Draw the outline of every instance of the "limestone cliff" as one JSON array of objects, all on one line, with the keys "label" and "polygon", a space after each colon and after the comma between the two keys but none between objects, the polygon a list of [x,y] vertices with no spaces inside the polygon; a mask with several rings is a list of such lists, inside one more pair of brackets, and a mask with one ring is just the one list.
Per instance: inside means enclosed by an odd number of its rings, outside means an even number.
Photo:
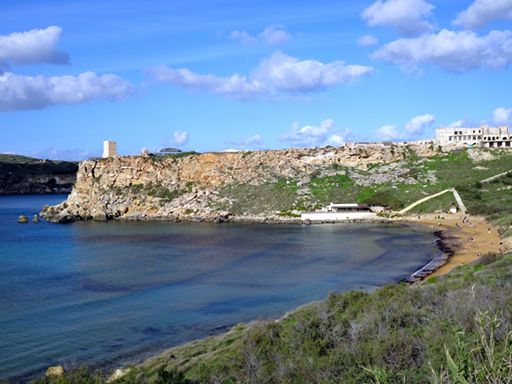
[{"label": "limestone cliff", "polygon": [[383,164],[402,160],[412,153],[422,156],[430,156],[435,154],[433,146],[427,144],[395,145],[355,145],[336,148],[332,147],[309,149],[272,150],[248,152],[189,154],[161,157],[120,157],[85,161],[80,164],[75,185],[66,202],[48,209],[43,214],[50,220],[61,222],[84,219],[169,220],[212,220],[233,214],[249,218],[253,216],[271,216],[300,207],[305,208],[317,206],[318,202],[307,187],[312,177],[344,177],[351,169],[363,172],[372,164]]}]

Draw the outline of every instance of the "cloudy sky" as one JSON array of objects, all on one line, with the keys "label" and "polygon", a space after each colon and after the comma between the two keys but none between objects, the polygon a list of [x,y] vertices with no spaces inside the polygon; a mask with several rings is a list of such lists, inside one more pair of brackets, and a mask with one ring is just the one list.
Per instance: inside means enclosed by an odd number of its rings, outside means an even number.
[{"label": "cloudy sky", "polygon": [[82,159],[100,153],[103,139],[116,140],[121,154],[136,154],[144,147],[154,151],[163,146],[178,146],[186,150],[206,151],[336,145],[351,141],[412,140],[431,137],[437,125],[512,124],[512,0],[420,0],[338,1],[283,1],[243,0],[134,1],[126,0],[83,1],[3,0],[0,15],[0,152],[18,153],[48,158]]}]

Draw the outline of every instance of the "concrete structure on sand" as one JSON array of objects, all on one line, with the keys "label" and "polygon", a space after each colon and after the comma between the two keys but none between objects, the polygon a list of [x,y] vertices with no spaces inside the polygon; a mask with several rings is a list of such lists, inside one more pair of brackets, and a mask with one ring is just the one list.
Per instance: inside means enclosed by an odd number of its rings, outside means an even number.
[{"label": "concrete structure on sand", "polygon": [[375,219],[378,212],[382,212],[384,208],[375,206],[369,206],[366,204],[338,204],[330,203],[327,207],[317,210],[314,212],[306,212],[301,214],[301,219],[305,221],[318,222],[322,222],[326,221],[330,222],[343,221],[358,220]]}]

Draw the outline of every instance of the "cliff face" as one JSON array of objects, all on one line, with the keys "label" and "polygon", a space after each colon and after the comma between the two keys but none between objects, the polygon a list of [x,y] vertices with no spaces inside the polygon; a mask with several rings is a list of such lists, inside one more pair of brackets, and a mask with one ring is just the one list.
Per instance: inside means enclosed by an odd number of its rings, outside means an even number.
[{"label": "cliff face", "polygon": [[[370,164],[387,163],[403,159],[412,152],[422,156],[434,155],[434,149],[426,145],[392,146],[366,145],[339,148],[299,149],[245,152],[192,154],[174,157],[123,157],[85,161],[80,164],[75,185],[66,202],[48,209],[44,214],[49,220],[61,222],[85,219],[105,220],[114,218],[130,220],[151,219],[179,220],[200,218],[206,220],[227,216],[232,213],[230,207],[236,206],[238,200],[248,198],[246,193],[238,198],[234,191],[238,188],[245,191],[262,191],[266,193],[254,197],[254,206],[258,207],[256,211],[250,209],[236,214],[274,214],[278,211],[289,209],[299,200],[308,203],[308,192],[300,188],[311,178],[327,172],[331,175],[344,174],[350,168],[365,170]],[[278,198],[287,203],[288,207],[279,206]]]},{"label": "cliff face", "polygon": [[42,160],[22,156],[10,155],[0,155],[0,195],[11,194],[44,194],[67,193],[71,191],[76,179],[76,173],[78,169],[78,164],[73,162]]}]

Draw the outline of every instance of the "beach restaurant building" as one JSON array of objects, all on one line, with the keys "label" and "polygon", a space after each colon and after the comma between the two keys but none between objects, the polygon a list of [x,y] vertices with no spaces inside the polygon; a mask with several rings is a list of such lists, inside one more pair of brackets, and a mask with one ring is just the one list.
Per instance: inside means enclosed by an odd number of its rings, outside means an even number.
[{"label": "beach restaurant building", "polygon": [[314,212],[301,213],[301,219],[306,221],[327,221],[329,222],[353,220],[370,219],[376,217],[376,212],[382,211],[382,207],[371,207],[366,204],[358,204],[354,203],[344,204],[337,204],[331,203],[327,206]]}]

